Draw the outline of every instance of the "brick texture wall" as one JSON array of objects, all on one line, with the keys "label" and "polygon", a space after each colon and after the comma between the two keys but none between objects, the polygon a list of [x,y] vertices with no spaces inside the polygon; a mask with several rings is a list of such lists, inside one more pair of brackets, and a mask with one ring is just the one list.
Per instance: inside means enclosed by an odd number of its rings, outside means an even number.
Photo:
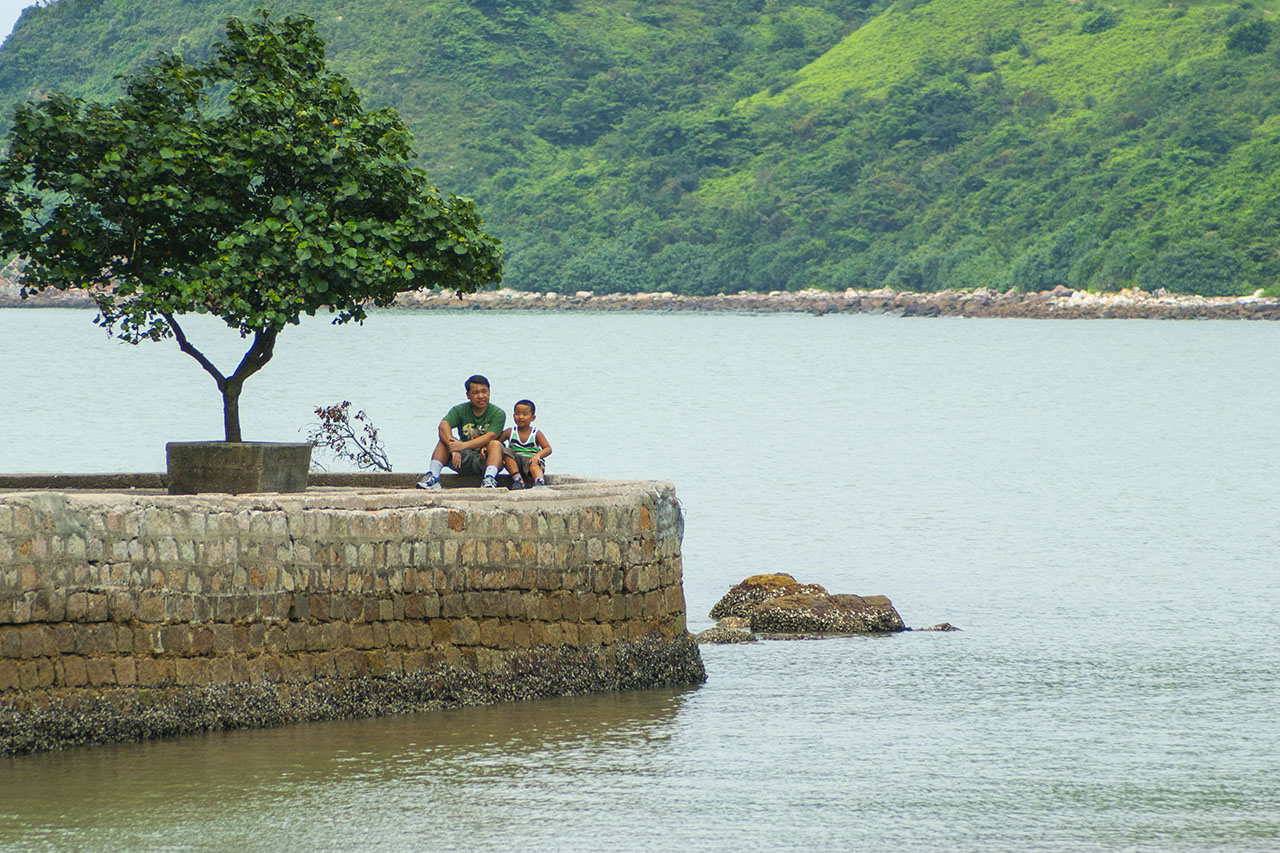
[{"label": "brick texture wall", "polygon": [[701,661],[686,632],[680,549],[683,520],[671,485],[657,482],[587,482],[521,492],[312,489],[300,495],[170,496],[156,492],[0,491],[0,752],[18,752],[203,729],[375,714],[579,691],[702,681]]}]

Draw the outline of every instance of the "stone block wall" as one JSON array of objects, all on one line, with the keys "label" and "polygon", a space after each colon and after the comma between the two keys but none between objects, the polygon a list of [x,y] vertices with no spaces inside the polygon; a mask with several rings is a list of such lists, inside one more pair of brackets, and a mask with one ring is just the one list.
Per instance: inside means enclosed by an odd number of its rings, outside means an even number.
[{"label": "stone block wall", "polygon": [[524,491],[315,488],[296,495],[170,496],[157,491],[0,491],[0,752],[11,753],[203,730],[399,712],[596,690],[697,683],[705,678],[699,653],[686,632],[680,549],[683,520],[670,483],[567,482],[550,488]]}]

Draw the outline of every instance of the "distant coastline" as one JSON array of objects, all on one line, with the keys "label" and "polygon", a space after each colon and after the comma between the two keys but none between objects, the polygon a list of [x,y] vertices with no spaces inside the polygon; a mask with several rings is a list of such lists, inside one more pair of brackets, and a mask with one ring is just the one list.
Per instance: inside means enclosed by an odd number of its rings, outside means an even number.
[{"label": "distant coastline", "polygon": [[[503,289],[459,296],[449,292],[426,292],[401,295],[397,306],[415,310],[442,310],[607,311],[785,313],[887,313],[905,316],[942,316],[1053,319],[1233,319],[1280,320],[1280,299],[1260,296],[1234,297],[1210,297],[1126,289],[1113,293],[1090,293],[1060,286],[1051,291],[1029,293],[1001,292],[979,287],[970,291],[902,292],[885,289],[869,291],[816,291],[720,294],[712,296],[694,296],[671,293],[599,294],[583,291],[573,294],[530,292]],[[93,307],[92,301],[82,292],[54,292],[22,300],[18,285],[0,277],[0,308]]]},{"label": "distant coastline", "polygon": [[1031,293],[999,292],[979,287],[971,291],[901,292],[884,289],[869,291],[817,291],[720,294],[712,296],[692,296],[668,293],[614,294],[549,294],[500,290],[468,295],[461,299],[451,294],[427,293],[403,295],[398,303],[407,309],[468,310],[723,311],[753,313],[889,313],[905,316],[945,316],[1072,319],[1241,319],[1280,320],[1280,299],[1260,297],[1207,297],[1126,289],[1116,293],[1089,293],[1060,286],[1051,291]]}]

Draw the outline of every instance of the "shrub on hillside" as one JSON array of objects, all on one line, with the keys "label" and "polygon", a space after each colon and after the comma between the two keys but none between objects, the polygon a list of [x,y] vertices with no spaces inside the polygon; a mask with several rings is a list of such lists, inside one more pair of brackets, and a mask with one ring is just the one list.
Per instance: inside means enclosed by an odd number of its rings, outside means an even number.
[{"label": "shrub on hillside", "polygon": [[1240,294],[1242,263],[1240,257],[1223,241],[1216,237],[1204,237],[1175,243],[1138,269],[1135,282],[1146,291],[1164,288],[1175,292],[1194,293],[1209,296],[1231,296]]},{"label": "shrub on hillside", "polygon": [[1100,33],[1118,25],[1120,18],[1119,11],[1111,9],[1103,9],[1084,19],[1079,32],[1087,35]]},{"label": "shrub on hillside", "polygon": [[1226,42],[1227,49],[1248,54],[1258,54],[1266,50],[1270,43],[1273,35],[1273,26],[1269,21],[1260,19],[1238,25],[1229,31]]}]

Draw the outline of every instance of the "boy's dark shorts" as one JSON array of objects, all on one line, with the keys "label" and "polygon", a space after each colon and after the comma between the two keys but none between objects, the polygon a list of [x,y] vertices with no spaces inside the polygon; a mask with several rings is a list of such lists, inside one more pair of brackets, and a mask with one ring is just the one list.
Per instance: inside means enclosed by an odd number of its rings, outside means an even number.
[{"label": "boy's dark shorts", "polygon": [[[517,469],[522,476],[530,476],[529,466],[532,459],[532,455],[517,455],[511,452],[509,448],[503,447],[503,453],[504,457],[514,459],[517,464]],[[545,473],[546,463],[545,457],[541,462]]]},{"label": "boy's dark shorts", "polygon": [[486,467],[486,462],[485,455],[479,451],[472,449],[464,449],[460,451],[460,466],[456,469],[458,473],[468,473],[483,474]]}]

